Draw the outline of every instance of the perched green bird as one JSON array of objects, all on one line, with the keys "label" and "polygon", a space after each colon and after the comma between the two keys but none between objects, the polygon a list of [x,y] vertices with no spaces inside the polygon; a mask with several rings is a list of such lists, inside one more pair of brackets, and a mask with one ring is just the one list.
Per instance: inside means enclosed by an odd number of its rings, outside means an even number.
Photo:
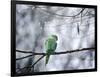
[{"label": "perched green bird", "polygon": [[45,44],[46,52],[46,61],[45,66],[48,62],[50,57],[50,54],[54,53],[55,51],[56,50],[58,37],[56,35],[52,35],[46,40]]}]

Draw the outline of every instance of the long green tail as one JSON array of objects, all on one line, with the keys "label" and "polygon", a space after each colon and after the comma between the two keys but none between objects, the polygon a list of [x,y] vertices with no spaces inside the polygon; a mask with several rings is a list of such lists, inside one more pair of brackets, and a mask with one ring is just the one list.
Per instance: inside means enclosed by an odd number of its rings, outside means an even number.
[{"label": "long green tail", "polygon": [[45,66],[48,62],[50,57],[50,55],[46,55],[46,61]]}]

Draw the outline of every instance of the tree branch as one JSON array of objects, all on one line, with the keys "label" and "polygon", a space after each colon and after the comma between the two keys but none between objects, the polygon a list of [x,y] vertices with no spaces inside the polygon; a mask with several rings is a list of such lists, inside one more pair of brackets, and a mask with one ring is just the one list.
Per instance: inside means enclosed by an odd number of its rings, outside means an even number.
[{"label": "tree branch", "polygon": [[[80,49],[72,50],[67,51],[59,52],[52,53],[51,55],[58,55],[63,54],[76,52],[88,50],[94,50],[96,48],[84,48]],[[25,51],[16,50],[16,52],[19,52],[20,51],[20,53],[33,53],[33,55],[46,55],[46,53],[35,53],[31,51]]]},{"label": "tree branch", "polygon": [[[57,52],[52,53],[51,55],[57,55],[70,53],[82,51],[89,50],[94,50],[96,48],[81,48],[83,49],[70,50],[69,51]],[[16,50],[16,52],[25,53],[30,53],[32,54],[24,57],[18,58],[15,60],[20,60],[25,58],[30,57],[34,55],[44,55],[45,57],[46,53],[35,53],[31,51],[24,51]]]},{"label": "tree branch", "polygon": [[[32,53],[34,54],[30,55],[28,55],[28,56],[16,59],[16,60],[20,60],[34,55],[42,55],[42,57],[41,57],[33,64],[29,67],[17,68],[15,69],[19,70],[16,72],[18,72],[25,69],[26,68],[30,68],[34,67],[34,65],[38,63],[45,55],[46,57],[46,53],[34,53],[33,52],[29,51],[29,53]],[[61,52],[57,52],[50,54],[53,55],[58,55],[62,54],[71,53],[83,51],[88,50],[94,50],[96,48],[83,48],[81,49],[72,50]],[[28,51],[27,52],[25,51],[16,50],[21,53],[28,53]]]},{"label": "tree branch", "polygon": [[78,14],[74,15],[74,17],[75,17],[81,14],[85,9],[84,7]]},{"label": "tree branch", "polygon": [[34,55],[27,55],[29,56],[20,57],[22,58],[18,58],[15,60],[20,60],[26,58],[33,56]]},{"label": "tree branch", "polygon": [[28,51],[16,50],[16,52],[25,53],[34,53],[32,51]]},{"label": "tree branch", "polygon": [[41,57],[34,63],[29,67],[17,68],[18,69],[17,73],[18,72],[26,68],[30,68],[34,67],[34,65],[38,63],[45,55],[41,55],[43,56]]},{"label": "tree branch", "polygon": [[40,61],[45,55],[44,55],[38,59],[33,65],[32,63],[32,67]]},{"label": "tree branch", "polygon": [[84,7],[78,14],[70,16],[62,15],[51,12],[43,9],[40,8],[42,7],[36,7],[39,8],[47,13],[59,16],[64,17],[75,17],[81,14],[85,9]]}]

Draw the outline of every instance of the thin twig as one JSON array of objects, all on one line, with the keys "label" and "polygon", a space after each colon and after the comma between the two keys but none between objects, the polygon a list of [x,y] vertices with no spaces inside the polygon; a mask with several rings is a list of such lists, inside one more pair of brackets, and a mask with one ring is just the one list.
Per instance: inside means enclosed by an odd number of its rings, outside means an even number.
[{"label": "thin twig", "polygon": [[34,55],[27,55],[29,56],[20,57],[22,58],[18,58],[15,60],[20,60],[26,58],[33,56]]},{"label": "thin twig", "polygon": [[28,51],[16,50],[16,52],[25,53],[34,53],[32,51]]},{"label": "thin twig", "polygon": [[26,68],[30,68],[34,67],[34,65],[38,63],[45,55],[44,55],[38,59],[35,63],[28,67],[18,68],[17,67],[18,71],[16,72],[18,72]]},{"label": "thin twig", "polygon": [[55,13],[45,10],[40,7],[36,7],[39,8],[47,13],[59,16],[66,17],[75,17],[81,14],[85,9],[84,7],[78,14],[70,16],[62,15]]},{"label": "thin twig", "polygon": [[31,65],[33,66],[39,62],[45,55],[44,55],[41,57],[33,64]]},{"label": "thin twig", "polygon": [[78,14],[74,15],[74,17],[75,17],[81,14],[85,9],[84,7]]}]

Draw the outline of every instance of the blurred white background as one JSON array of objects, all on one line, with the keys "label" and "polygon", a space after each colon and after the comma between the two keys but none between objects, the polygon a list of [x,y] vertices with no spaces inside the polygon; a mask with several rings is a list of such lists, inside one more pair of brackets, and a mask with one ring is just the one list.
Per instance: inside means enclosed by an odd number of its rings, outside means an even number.
[{"label": "blurred white background", "polygon": [[[1,35],[0,40],[0,47],[1,45],[0,50],[1,50],[0,59],[1,63],[0,61],[0,75],[1,77],[5,77],[10,76],[10,40],[11,42],[10,37],[10,28],[11,24],[10,23],[11,19],[9,18],[11,18],[10,7],[10,0],[1,0],[0,5],[0,21],[1,19],[0,26],[0,37]],[[68,3],[79,4],[98,5],[98,8],[100,8],[100,1],[98,0],[50,0],[49,2],[53,2],[64,3]],[[98,67],[98,72],[94,72],[80,73],[76,73],[64,74],[60,74],[56,75],[56,76],[61,77],[61,76],[63,77],[67,77],[65,76],[70,77],[81,77],[79,76],[84,77],[92,77],[96,76],[95,77],[99,75],[100,71],[99,72],[99,65]],[[42,76],[40,77],[51,77],[55,76],[55,75],[44,75]],[[47,2],[49,1],[47,0],[33,0],[36,1],[40,1]],[[100,55],[99,57],[100,54],[99,53],[99,48],[98,50],[98,58],[99,60]],[[100,9],[98,9],[98,14],[100,14]],[[99,64],[100,66],[100,62],[98,61],[98,66]],[[98,39],[100,39],[99,35],[98,35]],[[98,29],[98,33],[100,32],[100,29],[99,31]],[[100,15],[97,16],[100,17]],[[98,20],[100,19],[99,17]],[[99,22],[98,25],[100,24]],[[30,0],[26,0],[28,1]],[[99,25],[98,28],[99,29]],[[39,77],[38,75],[37,77]],[[99,40],[98,41],[99,43]],[[98,45],[99,47],[99,44]]]},{"label": "blurred white background", "polygon": [[[55,51],[56,52],[60,52],[65,51],[78,49],[85,48],[89,48],[94,47],[94,25],[95,27],[94,20],[95,22],[94,15],[94,9],[86,8],[84,10],[81,8],[73,7],[65,7],[47,6],[43,6],[39,5],[35,6],[33,5],[17,4],[16,7],[16,49],[18,50],[22,50],[36,52],[40,53],[45,52],[46,48],[45,49],[44,44],[46,40],[50,35],[54,34],[58,36],[57,47]],[[43,71],[54,71],[65,70],[84,69],[90,69],[94,68],[95,64],[94,62],[95,56],[92,56],[96,53],[95,52],[94,50],[88,50],[90,51],[85,51],[68,54],[60,55],[54,55],[50,57],[49,62],[45,67],[45,57],[38,62],[34,67],[34,71],[38,72]],[[16,61],[16,71],[17,73],[22,73],[22,71],[20,71],[18,72],[18,68],[21,68],[28,67],[34,63],[40,56],[36,56],[36,54],[34,57],[30,57],[19,60]],[[18,58],[29,55],[29,54],[22,53],[16,52],[16,58]],[[23,69],[23,73],[27,73],[32,72],[33,74],[33,68],[32,66],[31,70],[26,68],[27,69]],[[78,14],[82,9],[83,11],[83,12],[73,18],[74,15]],[[70,17],[64,17],[66,16],[72,16]],[[60,16],[57,15],[59,14]],[[79,28],[79,33],[78,31]],[[82,14],[82,18],[81,16]],[[62,15],[64,16],[61,16]]]}]

